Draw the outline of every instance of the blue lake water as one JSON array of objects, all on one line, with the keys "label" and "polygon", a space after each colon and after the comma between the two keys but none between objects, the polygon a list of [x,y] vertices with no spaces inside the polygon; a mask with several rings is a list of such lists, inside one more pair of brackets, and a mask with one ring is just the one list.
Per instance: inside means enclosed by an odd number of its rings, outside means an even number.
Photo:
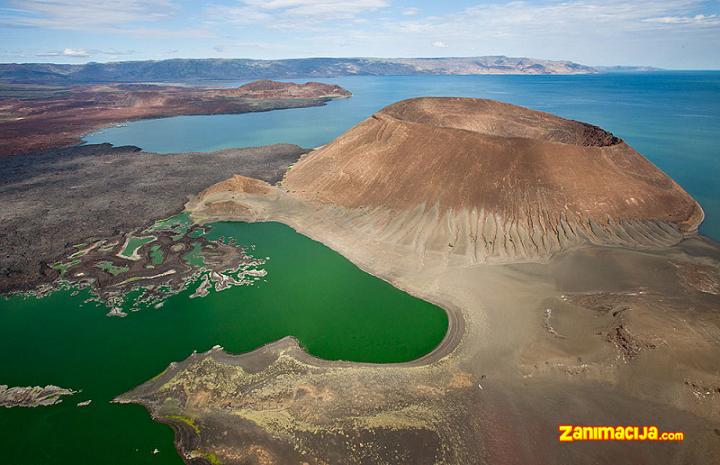
[{"label": "blue lake water", "polygon": [[116,145],[137,145],[146,150],[164,153],[191,151],[204,151],[287,142],[309,147],[323,145],[384,106],[402,99],[418,96],[464,96],[496,99],[596,124],[618,135],[675,179],[703,205],[707,216],[701,230],[705,234],[720,240],[720,149],[717,144],[720,133],[720,72],[665,72],[644,74],[611,74],[564,76],[361,76],[316,80],[339,84],[353,92],[353,98],[331,102],[328,106],[237,115],[188,116],[134,122],[125,127],[109,128],[85,137],[88,143],[109,142]]}]

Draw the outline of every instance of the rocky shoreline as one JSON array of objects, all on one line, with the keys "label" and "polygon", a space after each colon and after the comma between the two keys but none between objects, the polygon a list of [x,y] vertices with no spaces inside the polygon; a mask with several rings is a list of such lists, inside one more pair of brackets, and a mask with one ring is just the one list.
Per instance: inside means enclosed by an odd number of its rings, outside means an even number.
[{"label": "rocky shoreline", "polygon": [[[0,217],[0,234],[3,238],[3,253],[0,257],[0,293],[30,291],[59,279],[61,270],[52,268],[53,264],[67,262],[66,258],[79,251],[74,245],[95,243],[113,238],[119,239],[152,226],[157,219],[167,218],[182,211],[184,203],[192,195],[234,173],[244,173],[273,183],[279,180],[287,168],[307,151],[294,145],[277,145],[245,149],[233,149],[210,153],[158,154],[144,152],[135,147],[113,147],[108,144],[80,146],[40,153],[29,156],[0,158],[0,201],[4,205]],[[133,265],[133,261],[110,258],[116,266]]]},{"label": "rocky shoreline", "polygon": [[[184,290],[193,284],[200,283],[190,298],[205,297],[212,287],[216,293],[235,286],[248,286],[265,276],[266,271],[260,268],[266,261],[249,256],[245,250],[233,243],[205,239],[205,228],[193,225],[185,213],[156,221],[151,227],[125,235],[106,238],[89,243],[76,244],[68,256],[49,266],[59,274],[53,286],[44,286],[33,294],[38,296],[62,287],[69,287],[77,290],[88,288],[94,297],[89,299],[103,304],[110,309],[107,316],[127,317],[127,310],[134,311],[150,307],[160,308],[166,299]],[[139,291],[130,302],[126,297],[130,291]]]}]

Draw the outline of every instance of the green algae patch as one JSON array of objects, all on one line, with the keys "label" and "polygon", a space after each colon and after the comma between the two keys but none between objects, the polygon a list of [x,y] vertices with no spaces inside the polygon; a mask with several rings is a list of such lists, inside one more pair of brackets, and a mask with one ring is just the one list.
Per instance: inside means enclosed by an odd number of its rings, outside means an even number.
[{"label": "green algae patch", "polygon": [[157,221],[143,232],[148,233],[152,233],[162,231],[170,231],[176,234],[180,239],[185,236],[193,224],[193,223],[188,212],[184,212],[165,219]]},{"label": "green algae patch", "polygon": [[152,264],[157,266],[162,264],[164,259],[164,253],[161,248],[161,246],[156,244],[151,247],[150,251],[150,255]]},{"label": "green algae patch", "polygon": [[107,261],[97,262],[96,267],[114,276],[124,273],[129,271],[129,268],[125,266],[116,266],[111,262]]},{"label": "green algae patch", "polygon": [[179,422],[186,424],[190,427],[198,434],[200,433],[200,429],[196,422],[191,418],[185,416],[177,415],[172,415],[163,417],[167,420]]},{"label": "green algae patch", "polygon": [[90,244],[84,243],[77,244],[73,245],[73,248],[77,249],[75,252],[68,256],[68,259],[74,259],[83,257],[87,255],[92,251],[105,243],[105,241],[99,241]]},{"label": "green algae patch", "polygon": [[70,268],[79,264],[80,260],[76,259],[68,262],[57,262],[50,265],[51,268],[59,272],[61,277],[65,275]]},{"label": "green algae patch", "polygon": [[[170,238],[175,241],[178,241],[184,238],[188,233],[194,224],[188,212],[183,212],[168,218],[156,221],[152,226],[144,230],[144,233],[154,233],[162,231],[174,233]],[[191,237],[198,237],[196,232],[192,232],[196,234]]]},{"label": "green algae patch", "polygon": [[198,242],[193,242],[192,244],[193,248],[186,254],[182,257],[185,262],[190,265],[199,267],[203,267],[205,264],[205,260],[201,253],[202,249],[202,245]]},{"label": "green algae patch", "polygon": [[204,228],[200,227],[196,229],[195,229],[188,234],[188,237],[193,238],[198,238],[204,236],[207,232]]},{"label": "green algae patch", "polygon": [[69,259],[73,259],[81,257],[87,254],[88,251],[84,250],[79,250],[68,256]]},{"label": "green algae patch", "polygon": [[222,465],[222,463],[219,459],[216,454],[212,452],[207,452],[209,453],[204,454],[204,456],[208,461],[212,465]]},{"label": "green algae patch", "polygon": [[222,463],[215,453],[211,452],[208,452],[200,450],[195,450],[190,454],[203,458],[212,465],[222,465]]},{"label": "green algae patch", "polygon": [[126,240],[122,251],[117,254],[118,257],[123,258],[134,261],[139,259],[140,257],[138,254],[139,249],[146,244],[154,241],[158,238],[155,236],[143,236],[137,237],[133,236],[129,236]]}]

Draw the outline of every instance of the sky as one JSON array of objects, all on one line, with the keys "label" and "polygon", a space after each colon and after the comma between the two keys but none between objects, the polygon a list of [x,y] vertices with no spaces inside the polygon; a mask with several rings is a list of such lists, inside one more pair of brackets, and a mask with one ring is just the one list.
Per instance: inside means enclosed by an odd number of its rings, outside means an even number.
[{"label": "sky", "polygon": [[76,63],[179,58],[258,58],[267,59],[313,57],[424,57],[502,55],[567,60],[589,65],[647,65],[673,69],[720,69],[720,0],[540,0],[536,1],[492,0],[218,0],[206,2],[187,0],[0,0],[0,62],[37,62]]}]

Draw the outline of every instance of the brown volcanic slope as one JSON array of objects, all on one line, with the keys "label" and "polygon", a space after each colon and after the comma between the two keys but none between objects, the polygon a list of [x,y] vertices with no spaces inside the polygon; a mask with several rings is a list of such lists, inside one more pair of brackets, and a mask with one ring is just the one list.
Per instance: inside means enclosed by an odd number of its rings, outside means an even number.
[{"label": "brown volcanic slope", "polygon": [[254,82],[235,88],[223,88],[219,89],[170,86],[118,84],[74,87],[47,98],[25,99],[16,98],[0,99],[0,156],[50,149],[77,144],[84,134],[105,126],[124,121],[182,115],[225,114],[314,106],[321,105],[332,99],[349,97],[352,93],[336,85],[313,82],[301,84],[263,80]]},{"label": "brown volcanic slope", "polygon": [[281,185],[293,195],[310,201],[363,210],[368,231],[386,241],[414,247],[419,252],[442,252],[470,263],[511,260],[517,258],[546,258],[555,252],[587,240],[597,244],[653,247],[677,243],[684,235],[694,232],[704,216],[699,205],[676,183],[621,140],[598,127],[495,101],[459,98],[417,98],[390,105],[364,121],[327,146],[304,157],[287,174]]}]

